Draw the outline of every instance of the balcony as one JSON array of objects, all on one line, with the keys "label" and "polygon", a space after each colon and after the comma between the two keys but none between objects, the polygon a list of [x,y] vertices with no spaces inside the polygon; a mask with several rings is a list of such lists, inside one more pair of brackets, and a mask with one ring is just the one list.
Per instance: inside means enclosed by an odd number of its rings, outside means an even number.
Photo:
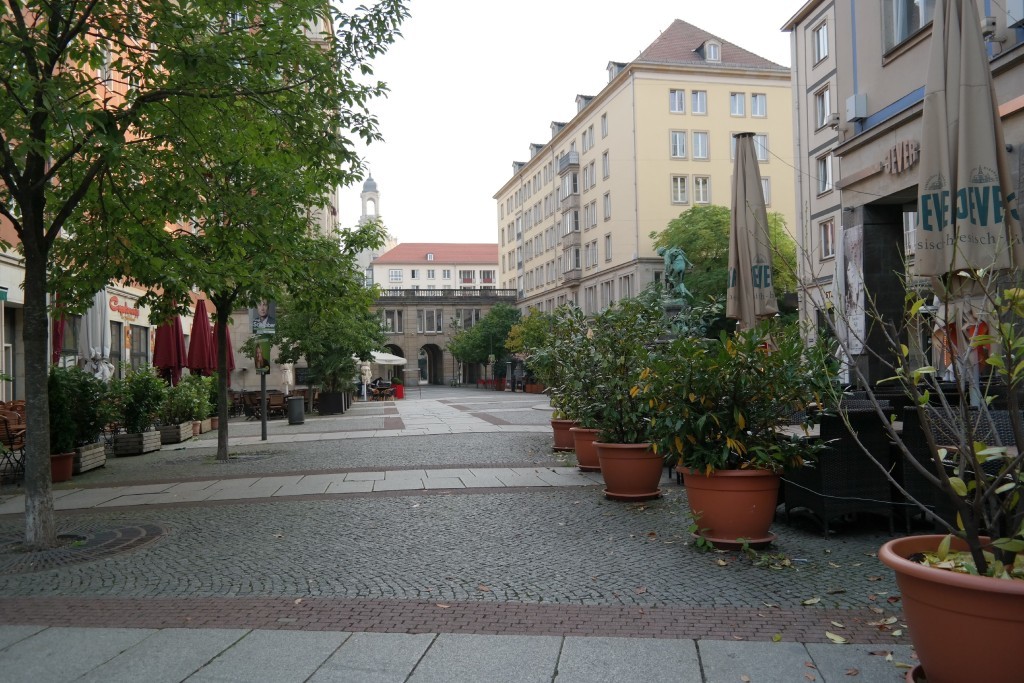
[{"label": "balcony", "polygon": [[559,160],[558,169],[558,173],[561,174],[571,169],[578,168],[579,166],[579,154],[575,151],[571,151],[563,155]]},{"label": "balcony", "polygon": [[563,213],[572,210],[578,210],[580,206],[580,198],[579,194],[573,193],[560,200],[559,208]]},{"label": "balcony", "polygon": [[563,284],[578,284],[581,279],[581,269],[575,268],[562,273],[562,280]]}]

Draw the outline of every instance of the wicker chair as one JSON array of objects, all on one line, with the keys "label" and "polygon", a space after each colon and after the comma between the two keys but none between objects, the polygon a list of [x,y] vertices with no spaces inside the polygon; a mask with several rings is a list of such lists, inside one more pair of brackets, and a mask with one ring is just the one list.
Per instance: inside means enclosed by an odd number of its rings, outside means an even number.
[{"label": "wicker chair", "polygon": [[[841,416],[822,415],[819,433],[827,445],[815,462],[784,474],[784,507],[788,521],[791,509],[807,509],[822,523],[827,538],[831,521],[839,517],[860,513],[870,513],[887,517],[892,532],[893,524],[890,484],[878,467],[860,448]],[[890,444],[885,430],[880,427],[878,416],[872,411],[848,411],[846,415],[852,429],[864,446],[886,467],[890,466]]]},{"label": "wicker chair", "polygon": [[15,483],[24,479],[25,437],[25,425],[21,415],[15,412],[6,410],[0,410],[0,440],[3,446],[0,456],[0,478],[10,480]]}]

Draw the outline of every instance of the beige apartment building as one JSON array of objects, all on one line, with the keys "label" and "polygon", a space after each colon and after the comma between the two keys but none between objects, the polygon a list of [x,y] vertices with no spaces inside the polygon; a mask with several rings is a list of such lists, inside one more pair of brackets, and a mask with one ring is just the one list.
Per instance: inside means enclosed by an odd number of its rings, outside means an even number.
[{"label": "beige apartment building", "polygon": [[[876,300],[883,316],[900,316],[906,286],[928,294],[930,284],[907,277],[905,266],[914,259],[921,124],[934,4],[931,0],[883,0],[879,2],[838,2],[815,0],[805,3],[782,29],[791,34],[797,176],[797,236],[801,254],[801,317],[821,324],[825,315],[833,314],[870,383],[889,375],[881,361],[865,352],[864,347],[882,349],[865,311],[867,296]],[[996,3],[977,0],[992,72],[1017,196],[1021,191],[1021,145],[1024,141],[1024,0]],[[920,353],[931,352],[931,329],[920,329]]]},{"label": "beige apartment building", "polygon": [[552,122],[549,141],[530,145],[530,160],[513,164],[513,176],[495,193],[500,250],[500,287],[517,291],[520,308],[550,310],[563,303],[574,302],[590,315],[620,299],[634,295],[663,275],[663,262],[653,249],[649,233],[663,231],[670,221],[696,204],[730,205],[734,132],[754,131],[769,210],[782,213],[791,229],[795,224],[791,71],[678,19],[631,63],[609,62],[607,84],[597,95],[578,95],[576,115],[569,122]]}]

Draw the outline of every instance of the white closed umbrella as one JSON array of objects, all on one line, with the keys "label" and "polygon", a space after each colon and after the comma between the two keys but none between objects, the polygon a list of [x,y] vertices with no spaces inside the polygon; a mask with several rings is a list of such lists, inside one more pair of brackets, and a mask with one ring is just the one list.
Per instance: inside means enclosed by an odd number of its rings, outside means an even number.
[{"label": "white closed umbrella", "polygon": [[113,375],[113,367],[109,361],[111,342],[109,312],[105,290],[100,290],[94,296],[93,304],[83,316],[80,323],[78,346],[78,354],[85,363],[84,370],[105,381],[109,380]]},{"label": "white closed umbrella", "polygon": [[[408,362],[406,358],[388,353],[373,351],[371,362],[375,364],[384,365],[404,365]],[[361,359],[353,355],[353,359],[359,362]]]}]

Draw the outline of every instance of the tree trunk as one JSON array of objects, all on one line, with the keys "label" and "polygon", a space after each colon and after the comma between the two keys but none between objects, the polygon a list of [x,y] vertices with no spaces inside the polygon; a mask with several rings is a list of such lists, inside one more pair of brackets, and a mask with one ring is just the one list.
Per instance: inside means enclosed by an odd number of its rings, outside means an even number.
[{"label": "tree trunk", "polygon": [[48,385],[49,354],[50,350],[47,308],[47,253],[41,212],[39,216],[25,216],[23,243],[25,257],[23,346],[25,367],[26,433],[25,464],[25,544],[34,548],[54,547],[56,538],[50,464]]},{"label": "tree trunk", "polygon": [[228,449],[228,388],[227,353],[231,351],[227,348],[226,331],[226,325],[229,318],[231,303],[223,304],[223,302],[214,302],[217,319],[215,327],[216,333],[218,400],[218,431],[216,460],[221,461],[227,461],[229,456]]}]

